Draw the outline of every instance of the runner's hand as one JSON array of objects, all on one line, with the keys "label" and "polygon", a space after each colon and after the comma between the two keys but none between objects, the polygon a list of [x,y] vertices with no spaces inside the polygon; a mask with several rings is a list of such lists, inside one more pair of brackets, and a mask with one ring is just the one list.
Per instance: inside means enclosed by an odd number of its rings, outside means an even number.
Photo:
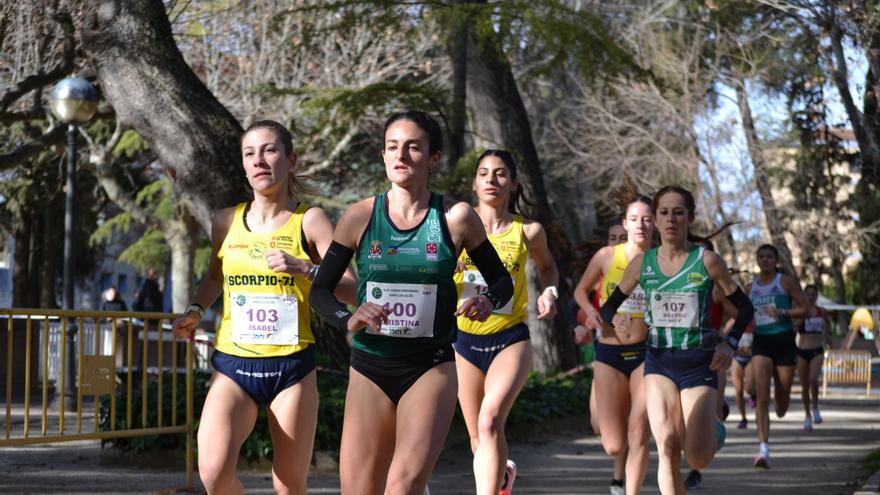
[{"label": "runner's hand", "polygon": [[387,322],[387,317],[390,313],[389,309],[371,302],[365,302],[354,312],[348,321],[347,327],[349,332],[361,331],[368,326],[378,331],[381,327],[383,323]]},{"label": "runner's hand", "polygon": [[553,319],[557,312],[556,301],[551,294],[546,291],[540,295],[537,302],[538,310],[538,319],[542,320],[547,319]]},{"label": "runner's hand", "polygon": [[484,322],[492,313],[493,305],[487,296],[475,296],[464,301],[459,307],[455,313],[455,316],[463,316],[472,320],[473,321]]},{"label": "runner's hand", "polygon": [[623,313],[617,313],[612,320],[612,324],[615,332],[622,333],[627,333],[629,330],[633,319],[631,315]]},{"label": "runner's hand", "polygon": [[593,336],[594,332],[586,327],[582,325],[578,325],[573,329],[574,335],[574,342],[578,345],[584,345],[588,344],[593,341]]},{"label": "runner's hand", "polygon": [[286,273],[292,275],[307,275],[313,265],[306,261],[292,256],[278,249],[273,249],[265,251],[265,257],[268,268],[277,273]]},{"label": "runner's hand", "polygon": [[611,332],[617,331],[614,326],[607,324],[602,318],[598,311],[592,308],[589,310],[585,310],[586,316],[585,322],[582,324],[589,329],[601,330],[608,333],[604,334],[609,336]]},{"label": "runner's hand", "polygon": [[189,340],[192,340],[196,327],[200,321],[199,315],[195,311],[191,311],[174,320],[172,324],[172,333],[178,338]]},{"label": "runner's hand", "polygon": [[734,352],[733,348],[725,341],[721,341],[716,344],[713,357],[709,367],[713,371],[718,371],[725,370],[730,367],[733,358]]},{"label": "runner's hand", "polygon": [[466,264],[460,261],[457,261],[454,273],[460,273],[465,271],[467,266]]}]

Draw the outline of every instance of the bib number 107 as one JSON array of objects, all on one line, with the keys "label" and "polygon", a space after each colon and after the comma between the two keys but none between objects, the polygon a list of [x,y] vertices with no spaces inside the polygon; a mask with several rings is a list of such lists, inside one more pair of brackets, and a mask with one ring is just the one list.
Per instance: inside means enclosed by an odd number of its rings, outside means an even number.
[{"label": "bib number 107", "polygon": [[662,305],[663,310],[669,312],[683,312],[686,306],[684,302],[679,303],[673,302],[663,302]]},{"label": "bib number 107", "polygon": [[251,322],[267,322],[274,323],[278,321],[278,311],[274,309],[265,310],[265,309],[249,309],[246,311],[248,318]]}]

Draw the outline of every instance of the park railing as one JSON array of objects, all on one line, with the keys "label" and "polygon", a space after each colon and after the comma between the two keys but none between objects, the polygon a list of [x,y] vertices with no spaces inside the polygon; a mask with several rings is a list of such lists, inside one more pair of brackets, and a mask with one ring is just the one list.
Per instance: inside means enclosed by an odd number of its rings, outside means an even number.
[{"label": "park railing", "polygon": [[866,384],[866,395],[870,397],[871,389],[871,352],[863,351],[825,350],[824,359],[822,370],[823,379],[822,392],[823,397],[827,396],[827,388],[829,383],[846,384]]},{"label": "park railing", "polygon": [[[88,311],[0,308],[0,337],[5,329],[5,339],[0,338],[0,347],[5,364],[0,371],[0,383],[5,384],[5,434],[0,440],[0,448],[37,444],[84,440],[105,440],[152,435],[185,434],[186,487],[193,487],[193,343],[175,338],[169,325],[176,315],[167,313]],[[163,402],[167,386],[164,379],[166,373],[170,374],[171,400],[170,414],[165,415]],[[185,412],[178,415],[179,394],[184,394]],[[184,390],[178,390],[179,377],[184,377]],[[119,411],[118,397],[122,398],[124,411]],[[39,412],[33,415],[32,404],[38,404]],[[135,398],[139,399],[139,410],[134,409]],[[119,386],[124,387],[124,394],[116,393]]]}]

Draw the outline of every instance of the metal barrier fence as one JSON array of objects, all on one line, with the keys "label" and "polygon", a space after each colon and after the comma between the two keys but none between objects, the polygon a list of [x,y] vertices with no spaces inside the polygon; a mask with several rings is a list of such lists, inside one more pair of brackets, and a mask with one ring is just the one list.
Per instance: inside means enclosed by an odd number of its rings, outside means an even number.
[{"label": "metal barrier fence", "polygon": [[[174,314],[1,308],[0,313],[0,332],[6,331],[5,367],[5,435],[0,440],[1,447],[84,440],[90,440],[185,433],[186,487],[193,487],[193,343],[176,339],[168,329]],[[22,427],[13,429],[13,382],[23,389]],[[150,402],[148,368],[157,370],[156,414],[154,424],[148,422]],[[171,368],[171,418],[165,418],[163,413],[164,373]],[[41,409],[37,432],[31,431],[32,390],[41,393]],[[178,420],[178,373],[185,373],[185,416],[182,423]],[[125,387],[125,426],[120,428],[117,414],[117,381]],[[75,361],[74,377],[67,376],[69,365],[64,346],[72,333]],[[83,424],[85,400],[89,395],[94,398],[92,424]],[[141,411],[134,411],[132,403],[135,396],[136,368],[140,387]],[[102,411],[99,396],[109,395],[109,411]],[[50,408],[50,385],[55,385],[56,403]],[[139,412],[141,428],[132,428],[132,417]],[[75,412],[75,425],[66,425],[66,416]],[[75,398],[64,397],[70,385],[74,385]],[[106,424],[103,430],[100,425],[102,413],[109,416],[103,418]],[[182,353],[184,367],[178,366]]]},{"label": "metal barrier fence", "polygon": [[865,351],[825,350],[822,372],[823,377],[822,392],[823,397],[827,396],[827,387],[830,382],[847,384],[862,383],[866,384],[866,395],[870,396],[871,390],[871,354]]}]

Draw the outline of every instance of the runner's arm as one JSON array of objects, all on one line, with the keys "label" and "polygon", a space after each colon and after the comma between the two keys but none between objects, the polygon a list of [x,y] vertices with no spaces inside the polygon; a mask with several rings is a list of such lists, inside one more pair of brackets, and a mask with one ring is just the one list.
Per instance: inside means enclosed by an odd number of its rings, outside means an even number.
[{"label": "runner's arm", "polygon": [[558,270],[548,246],[546,231],[539,222],[530,222],[522,226],[529,253],[537,266],[539,275],[544,288],[537,302],[539,319],[550,319],[554,317],[557,311],[556,302],[559,296],[557,287],[559,278]]},{"label": "runner's arm", "polygon": [[720,288],[727,299],[735,308],[736,314],[733,324],[724,339],[730,344],[734,351],[737,349],[739,340],[754,316],[754,309],[748,297],[736,283],[731,276],[724,260],[716,253],[708,251],[704,253],[704,264],[710,277],[716,285]]}]

